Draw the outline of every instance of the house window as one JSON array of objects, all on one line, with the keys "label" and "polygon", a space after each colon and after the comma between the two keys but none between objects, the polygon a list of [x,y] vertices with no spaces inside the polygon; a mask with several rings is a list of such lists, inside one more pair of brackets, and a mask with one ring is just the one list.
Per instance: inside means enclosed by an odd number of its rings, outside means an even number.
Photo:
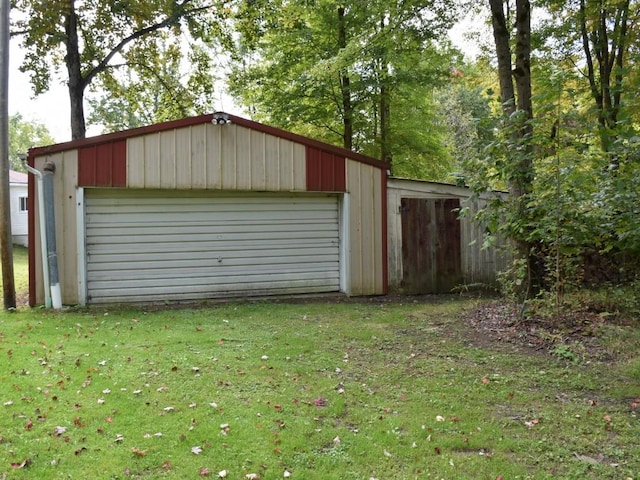
[{"label": "house window", "polygon": [[24,213],[28,211],[28,198],[26,197],[19,197],[19,212]]}]

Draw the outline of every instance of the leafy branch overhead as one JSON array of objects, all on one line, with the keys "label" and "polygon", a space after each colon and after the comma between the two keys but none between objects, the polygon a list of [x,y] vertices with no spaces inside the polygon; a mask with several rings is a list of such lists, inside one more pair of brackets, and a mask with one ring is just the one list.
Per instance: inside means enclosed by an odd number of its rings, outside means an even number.
[{"label": "leafy branch overhead", "polygon": [[[73,138],[83,138],[86,132],[84,101],[86,89],[113,67],[116,61],[144,78],[148,73],[144,68],[136,69],[137,65],[127,63],[127,57],[135,54],[136,49],[143,47],[148,58],[152,61],[153,46],[157,48],[168,40],[160,32],[171,32],[172,37],[178,39],[172,45],[181,52],[189,48],[186,39],[200,38],[213,39],[223,37],[222,24],[224,9],[208,0],[159,0],[140,2],[119,1],[115,2],[101,1],[81,4],[75,0],[60,4],[27,0],[18,0],[14,8],[16,12],[12,28],[21,33],[22,46],[26,51],[25,62],[20,69],[30,73],[34,92],[38,94],[48,90],[51,81],[60,77],[66,79],[71,107],[71,129]],[[109,86],[108,81],[101,86]]]}]

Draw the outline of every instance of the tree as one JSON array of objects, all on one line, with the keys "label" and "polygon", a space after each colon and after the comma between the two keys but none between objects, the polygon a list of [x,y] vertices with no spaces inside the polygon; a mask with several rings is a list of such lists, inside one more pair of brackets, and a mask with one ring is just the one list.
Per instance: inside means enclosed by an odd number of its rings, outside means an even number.
[{"label": "tree", "polygon": [[190,72],[184,68],[185,59],[179,43],[183,40],[164,33],[152,42],[141,41],[135,49],[126,53],[125,73],[113,67],[102,74],[92,90],[97,92],[106,91],[110,95],[101,95],[96,99],[90,98],[91,113],[89,117],[89,123],[103,126],[105,131],[113,131],[133,128],[202,113],[213,110],[213,95],[216,78],[211,72],[213,68],[208,49],[201,44],[194,41],[189,46],[186,60],[190,66]]},{"label": "tree", "polygon": [[[528,198],[532,192],[534,175],[533,162],[534,147],[533,140],[533,114],[531,80],[531,7],[528,0],[516,0],[516,8],[513,15],[514,35],[510,27],[512,20],[508,18],[509,8],[509,0],[489,0],[492,27],[497,59],[501,101],[507,135],[507,147],[505,155],[503,171],[508,185],[510,199],[513,209],[507,225],[509,229],[508,233],[516,248],[518,256],[524,263],[526,271],[526,280],[523,284],[523,293],[527,296],[531,288],[534,271],[532,248],[529,236],[531,225],[527,209]],[[512,53],[512,36],[515,36],[515,46]]]},{"label": "tree", "polygon": [[[573,2],[550,0],[546,3],[550,14],[541,33],[548,38],[546,48],[552,53],[556,60],[563,62],[568,71],[575,70],[587,84],[587,90],[593,104],[598,124],[598,132],[602,151],[609,152],[622,128],[627,128],[632,105],[625,101],[625,97],[631,98],[639,93],[638,82],[633,80],[633,60],[630,56],[637,53],[638,32],[640,15],[638,3],[627,0],[608,1],[602,0],[581,0]],[[617,160],[614,155],[611,160],[617,165]]]},{"label": "tree", "polygon": [[[31,73],[31,80],[36,94],[46,91],[53,77],[63,68],[68,88],[71,111],[71,130],[73,139],[84,138],[86,131],[84,101],[87,88],[108,71],[120,65],[119,60],[124,59],[125,65],[133,58],[153,58],[155,41],[162,42],[161,32],[171,32],[176,36],[186,30],[196,37],[218,37],[221,31],[220,22],[222,10],[208,0],[163,0],[129,1],[125,0],[85,2],[78,0],[70,0],[63,2],[44,2],[33,0],[16,0],[14,9],[19,13],[13,25],[14,33],[22,35],[22,46],[27,51],[22,70]],[[112,82],[104,80],[102,86],[110,87]]]},{"label": "tree", "polygon": [[9,158],[11,169],[18,171],[25,171],[25,170],[19,155],[27,153],[28,149],[32,147],[49,145],[56,142],[44,124],[34,121],[28,121],[23,119],[22,115],[19,113],[9,117]]},{"label": "tree", "polygon": [[395,3],[383,0],[342,5],[331,0],[295,1],[265,0],[261,2],[241,2],[236,23],[240,35],[236,66],[231,76],[231,92],[257,119],[371,155],[392,163],[395,174],[401,174],[409,158],[435,163],[432,173],[443,170],[434,162],[448,160],[440,139],[444,132],[433,114],[433,86],[447,79],[451,54],[445,42],[438,42],[455,12],[450,9],[452,2],[440,1]]}]

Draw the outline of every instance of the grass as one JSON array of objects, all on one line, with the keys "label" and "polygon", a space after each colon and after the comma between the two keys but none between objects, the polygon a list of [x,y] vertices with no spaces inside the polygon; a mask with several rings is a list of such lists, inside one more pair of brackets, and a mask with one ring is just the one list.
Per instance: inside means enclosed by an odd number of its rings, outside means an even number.
[{"label": "grass", "polygon": [[[17,245],[13,245],[14,269],[14,280],[16,292],[20,292],[24,296],[26,296],[28,292],[28,253],[27,248]],[[0,288],[2,287],[3,283],[2,275],[0,275]]]},{"label": "grass", "polygon": [[640,395],[639,331],[631,327],[609,326],[601,336],[617,357],[616,363],[574,362],[547,355],[533,355],[510,348],[484,346],[461,322],[462,313],[477,300],[449,298],[431,303],[383,303],[375,299],[352,302],[325,301],[286,303],[250,302],[180,309],[96,308],[58,312],[23,308],[0,316],[0,478],[22,479],[220,478],[245,479],[254,474],[263,479],[423,479],[639,479],[640,459],[637,454],[640,424],[634,403]]}]

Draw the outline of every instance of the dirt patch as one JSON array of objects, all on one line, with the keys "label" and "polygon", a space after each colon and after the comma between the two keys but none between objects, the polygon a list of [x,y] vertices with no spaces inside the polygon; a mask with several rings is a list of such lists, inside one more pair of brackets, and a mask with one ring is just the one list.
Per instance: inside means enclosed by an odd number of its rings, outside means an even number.
[{"label": "dirt patch", "polygon": [[539,355],[551,355],[571,361],[583,361],[588,360],[609,362],[614,360],[610,352],[599,342],[598,333],[606,318],[595,312],[587,311],[575,311],[565,312],[551,318],[537,316],[523,317],[517,305],[503,300],[498,300],[482,304],[466,312],[463,318],[464,323],[468,330],[469,342],[475,346],[490,348],[503,348],[507,346],[512,349],[520,350]]}]

